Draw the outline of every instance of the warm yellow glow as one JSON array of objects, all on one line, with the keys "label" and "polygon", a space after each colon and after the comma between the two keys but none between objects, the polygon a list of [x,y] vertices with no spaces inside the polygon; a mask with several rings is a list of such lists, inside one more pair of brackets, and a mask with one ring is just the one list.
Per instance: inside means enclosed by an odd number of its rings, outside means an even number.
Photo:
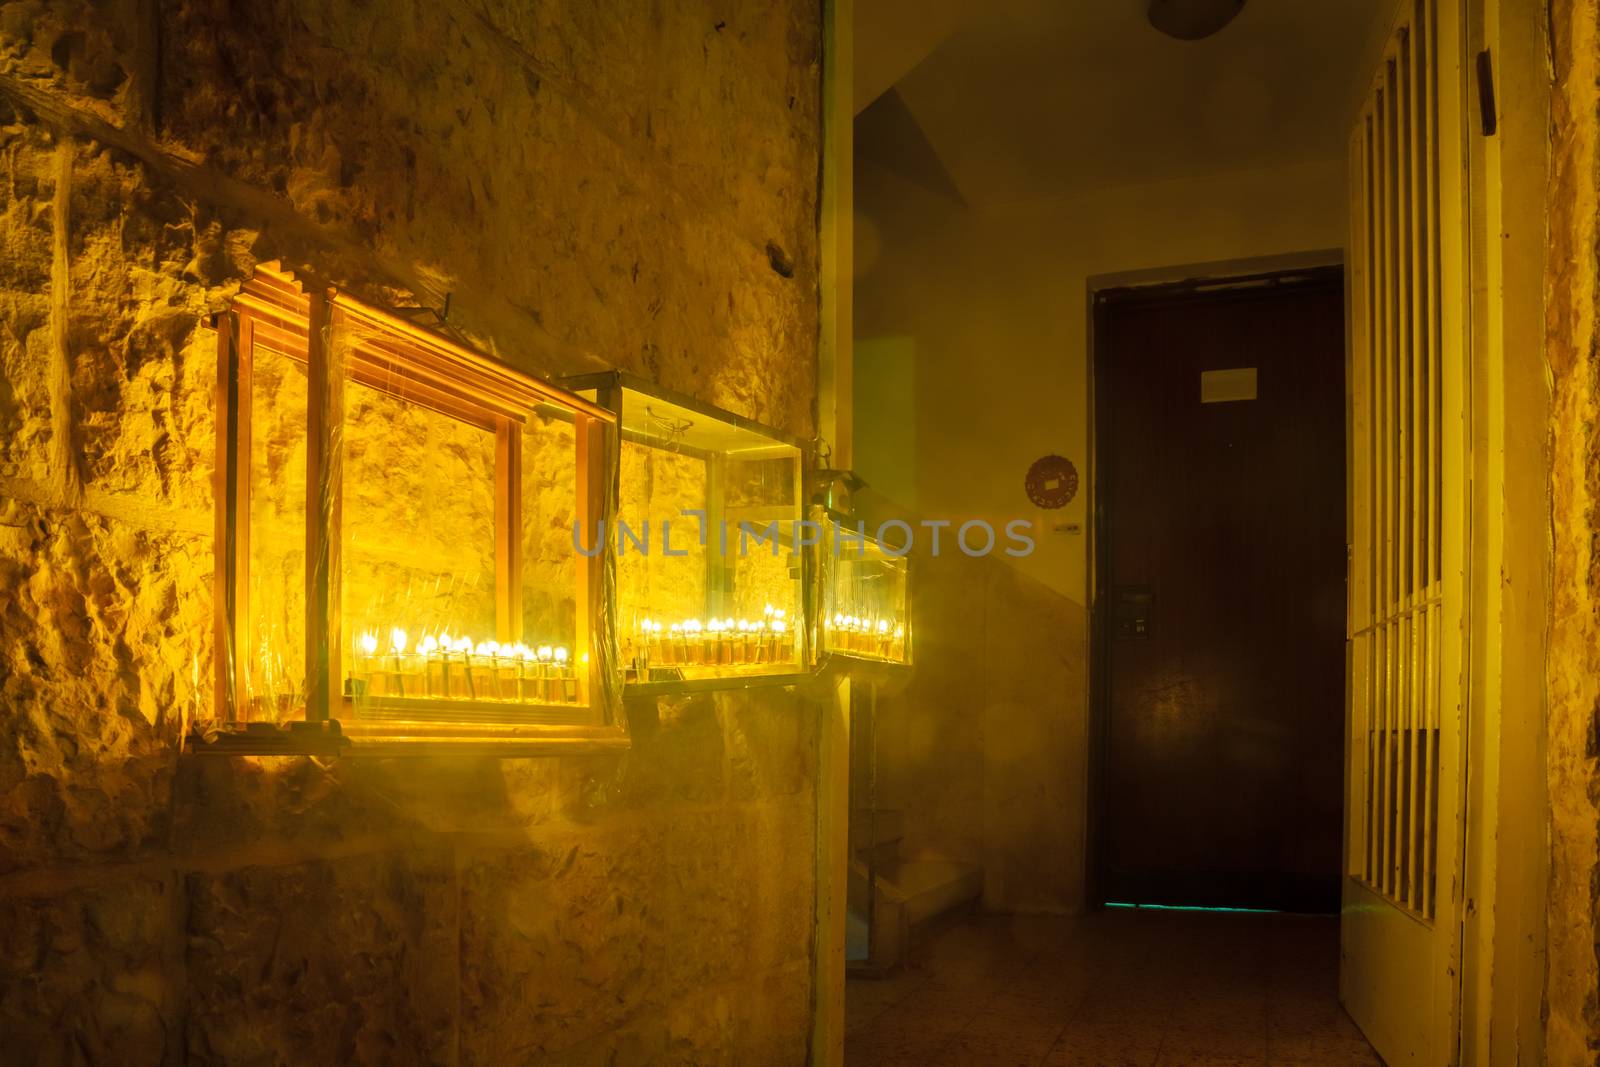
[{"label": "warm yellow glow", "polygon": [[896,617],[860,616],[837,612],[831,618],[823,620],[827,647],[834,650],[896,661],[905,660],[905,628]]},{"label": "warm yellow glow", "polygon": [[624,659],[643,666],[657,665],[698,667],[709,666],[750,666],[794,662],[796,652],[781,610],[769,604],[764,609],[762,619],[715,617],[704,622],[697,618],[664,623],[659,620],[642,618],[633,633],[625,636]]},{"label": "warm yellow glow", "polygon": [[369,632],[359,635],[350,673],[354,691],[376,699],[496,701],[519,703],[574,703],[578,700],[577,679],[568,648],[541,644],[536,651],[523,643],[503,643],[493,640],[476,641],[466,636],[424,634],[412,652],[408,633],[397,626],[391,630],[389,652],[379,656],[377,636]]}]

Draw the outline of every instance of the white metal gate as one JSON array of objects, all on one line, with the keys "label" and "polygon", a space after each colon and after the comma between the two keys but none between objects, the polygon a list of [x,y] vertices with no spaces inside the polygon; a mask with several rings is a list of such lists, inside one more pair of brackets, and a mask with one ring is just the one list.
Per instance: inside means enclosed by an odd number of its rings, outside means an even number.
[{"label": "white metal gate", "polygon": [[1462,636],[1465,551],[1465,423],[1466,319],[1461,9],[1449,0],[1405,0],[1351,139],[1350,160],[1350,728],[1342,992],[1350,1011],[1388,1063],[1452,1063],[1455,1053],[1461,798]]}]

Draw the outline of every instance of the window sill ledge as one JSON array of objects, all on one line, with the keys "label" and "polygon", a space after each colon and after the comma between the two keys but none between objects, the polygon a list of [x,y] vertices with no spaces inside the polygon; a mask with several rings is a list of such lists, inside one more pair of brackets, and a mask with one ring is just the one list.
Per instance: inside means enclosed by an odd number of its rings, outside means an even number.
[{"label": "window sill ledge", "polygon": [[191,735],[185,750],[199,756],[309,756],[361,758],[464,756],[491,758],[515,758],[599,754],[626,751],[631,741],[621,726],[566,725],[463,726],[429,723],[382,722],[341,725],[292,724],[285,726],[231,728],[209,735]]}]

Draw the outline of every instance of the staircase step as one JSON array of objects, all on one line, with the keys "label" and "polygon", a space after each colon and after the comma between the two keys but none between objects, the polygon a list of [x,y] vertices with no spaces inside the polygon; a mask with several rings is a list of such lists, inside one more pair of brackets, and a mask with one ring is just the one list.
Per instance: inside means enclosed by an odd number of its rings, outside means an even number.
[{"label": "staircase step", "polygon": [[858,809],[851,812],[848,830],[851,846],[855,849],[867,847],[875,831],[877,844],[901,840],[904,832],[904,811],[895,809],[877,809],[874,813],[864,809]]}]

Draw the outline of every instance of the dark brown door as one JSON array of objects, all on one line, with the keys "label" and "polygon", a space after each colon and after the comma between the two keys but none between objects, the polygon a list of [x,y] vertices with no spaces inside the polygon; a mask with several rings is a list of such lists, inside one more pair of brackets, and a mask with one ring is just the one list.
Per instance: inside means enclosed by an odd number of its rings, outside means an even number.
[{"label": "dark brown door", "polygon": [[1345,570],[1342,279],[1335,269],[1206,289],[1131,290],[1100,294],[1095,317],[1096,427],[1100,475],[1096,615],[1098,751],[1097,880],[1103,901],[1333,912],[1338,908],[1342,814]]}]

